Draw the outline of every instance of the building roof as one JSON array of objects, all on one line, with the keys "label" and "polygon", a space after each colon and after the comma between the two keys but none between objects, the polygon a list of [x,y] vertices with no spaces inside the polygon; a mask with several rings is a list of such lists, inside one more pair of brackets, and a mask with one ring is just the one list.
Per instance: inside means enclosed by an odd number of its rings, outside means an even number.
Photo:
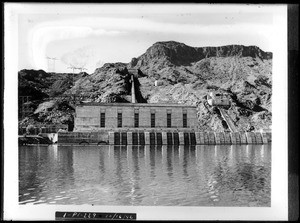
[{"label": "building roof", "polygon": [[102,103],[91,102],[87,103],[77,104],[76,107],[91,106],[112,106],[137,107],[179,107],[192,108],[196,108],[196,106],[188,105],[184,104],[166,103]]}]

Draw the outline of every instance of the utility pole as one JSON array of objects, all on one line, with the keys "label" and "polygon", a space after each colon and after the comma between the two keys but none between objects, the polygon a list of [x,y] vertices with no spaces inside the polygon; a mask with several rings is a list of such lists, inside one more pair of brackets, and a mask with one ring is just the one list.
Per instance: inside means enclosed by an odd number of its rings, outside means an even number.
[{"label": "utility pole", "polygon": [[76,67],[70,64],[70,67],[66,68],[68,69],[72,69],[72,73],[74,74],[75,69],[78,69]]},{"label": "utility pole", "polygon": [[87,70],[87,69],[83,67],[79,67],[74,69],[80,70],[80,74],[83,70]]},{"label": "utility pole", "polygon": [[48,72],[55,72],[55,61],[58,60],[57,58],[53,57],[49,57],[47,56],[46,58],[48,62]]},{"label": "utility pole", "polygon": [[70,64],[70,68],[69,66],[68,69],[72,69],[72,77],[73,87],[75,83],[74,82],[74,73],[75,69],[78,69],[76,67]]}]

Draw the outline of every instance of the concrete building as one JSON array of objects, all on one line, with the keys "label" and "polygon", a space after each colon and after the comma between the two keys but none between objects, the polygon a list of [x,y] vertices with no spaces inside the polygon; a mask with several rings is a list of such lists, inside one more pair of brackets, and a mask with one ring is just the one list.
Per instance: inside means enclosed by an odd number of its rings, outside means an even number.
[{"label": "concrete building", "polygon": [[210,92],[207,96],[207,101],[209,105],[214,106],[219,106],[230,107],[231,103],[227,94],[222,93],[218,93]]},{"label": "concrete building", "polygon": [[120,131],[124,130],[135,131],[141,130],[142,131],[160,130],[169,131],[197,131],[197,119],[196,108],[195,106],[191,106],[176,104],[153,104],[131,103],[87,103],[76,106],[76,113],[74,131],[81,132],[90,131],[113,130]]}]

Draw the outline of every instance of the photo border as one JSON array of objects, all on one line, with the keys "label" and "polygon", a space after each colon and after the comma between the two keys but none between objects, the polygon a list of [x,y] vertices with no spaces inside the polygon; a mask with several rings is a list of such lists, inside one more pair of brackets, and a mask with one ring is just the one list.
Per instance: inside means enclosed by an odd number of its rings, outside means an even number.
[{"label": "photo border", "polygon": [[[4,92],[4,180],[4,220],[54,220],[56,211],[106,212],[137,213],[137,220],[287,220],[288,215],[287,186],[288,173],[287,150],[287,5],[276,5],[272,6],[277,12],[274,18],[274,22],[278,28],[278,32],[272,37],[275,45],[273,61],[272,128],[272,166],[271,207],[177,207],[123,206],[101,206],[79,205],[18,205],[18,147],[17,140],[18,126],[17,113],[18,107],[17,103],[18,69],[18,14],[29,12],[33,7],[36,11],[36,5],[41,5],[45,8],[45,3],[34,4],[18,3],[5,3],[5,41],[4,50],[5,55]],[[92,11],[91,4],[87,4],[88,8]],[[62,7],[61,3],[58,7]]]}]

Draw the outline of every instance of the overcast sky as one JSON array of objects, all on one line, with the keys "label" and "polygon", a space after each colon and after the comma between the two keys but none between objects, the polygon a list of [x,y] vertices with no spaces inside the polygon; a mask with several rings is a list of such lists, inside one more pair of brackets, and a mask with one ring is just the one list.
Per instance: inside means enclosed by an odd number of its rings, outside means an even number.
[{"label": "overcast sky", "polygon": [[71,72],[70,66],[85,67],[87,72],[91,73],[106,62],[130,62],[133,57],[137,57],[144,53],[155,42],[172,40],[184,43],[190,46],[198,47],[205,46],[219,46],[231,44],[255,45],[266,51],[272,51],[273,44],[270,38],[276,33],[273,22],[273,17],[276,12],[276,6],[252,5],[217,5],[187,4],[183,5],[175,4],[164,4],[160,5],[148,4],[109,5],[99,4],[95,5],[71,4],[32,4],[24,7],[24,13],[19,15],[19,69],[43,69],[48,72],[50,68],[46,57],[56,58],[55,67],[55,72]]}]

